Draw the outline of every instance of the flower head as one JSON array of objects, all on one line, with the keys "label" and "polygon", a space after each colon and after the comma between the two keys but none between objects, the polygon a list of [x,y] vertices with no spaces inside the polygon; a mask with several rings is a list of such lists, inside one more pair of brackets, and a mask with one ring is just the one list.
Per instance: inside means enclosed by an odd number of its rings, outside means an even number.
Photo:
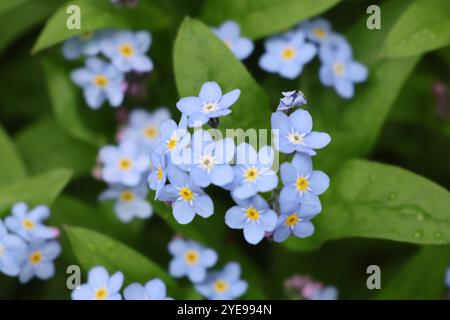
[{"label": "flower head", "polygon": [[154,279],[147,282],[144,286],[138,283],[133,283],[128,286],[124,291],[124,299],[127,300],[172,300],[172,298],[166,296],[166,287],[164,283],[161,279]]},{"label": "flower head", "polygon": [[173,277],[178,278],[186,276],[193,282],[199,282],[204,280],[206,276],[206,270],[214,265],[217,261],[217,254],[214,250],[205,247],[193,241],[186,241],[178,238],[173,240],[169,243],[169,252],[172,254],[173,258],[169,266],[169,272]]},{"label": "flower head", "polygon": [[247,58],[252,52],[254,48],[254,44],[251,40],[247,38],[241,37],[240,32],[240,27],[236,22],[232,21],[225,21],[222,25],[217,28],[213,28],[213,32],[220,38],[233,53],[238,59],[243,60]]},{"label": "flower head", "polygon": [[87,283],[83,284],[78,288],[72,291],[72,300],[121,300],[122,298],[120,292],[123,282],[124,278],[122,272],[116,272],[110,277],[107,270],[101,266],[96,266],[91,269],[88,274],[88,279]]},{"label": "flower head", "polygon": [[123,72],[135,71],[140,72],[150,72],[153,68],[153,62],[146,55],[146,53],[150,47],[151,43],[151,34],[145,31],[136,32],[126,31],[118,31],[108,38],[103,40],[101,48],[103,53],[107,56],[118,69]]},{"label": "flower head", "polygon": [[186,147],[190,142],[191,136],[187,129],[186,122],[186,117],[179,122],[178,126],[175,121],[171,119],[163,121],[160,125],[159,131],[161,135],[155,145],[155,152],[162,154],[170,153],[170,158],[176,159],[177,156],[180,156],[180,151]]},{"label": "flower head", "polygon": [[83,91],[86,102],[91,109],[99,109],[106,99],[114,107],[120,106],[124,98],[124,94],[122,87],[124,76],[115,66],[107,63],[100,59],[92,57],[86,60],[86,66],[83,68],[78,68],[71,73],[71,78],[74,83],[83,89]]},{"label": "flower head", "polygon": [[165,186],[167,178],[166,169],[166,157],[169,161],[170,157],[165,154],[161,154],[154,152],[150,154],[151,167],[151,171],[148,177],[148,182],[150,189],[155,190],[155,198],[157,198],[161,189]]},{"label": "flower head", "polygon": [[40,279],[45,280],[49,279],[54,276],[55,270],[53,261],[58,257],[61,251],[61,245],[56,241],[35,241],[28,246],[26,258],[19,274],[19,281],[22,283],[26,283],[31,280],[34,276]]},{"label": "flower head", "polygon": [[184,97],[177,102],[177,107],[181,112],[189,117],[189,126],[192,127],[200,126],[208,122],[209,119],[225,116],[231,113],[230,107],[236,102],[240,95],[240,90],[238,89],[233,90],[223,95],[220,86],[215,82],[205,82],[202,86],[198,97],[190,96],[192,97]]},{"label": "flower head", "polygon": [[243,295],[246,291],[248,286],[247,282],[240,279],[241,269],[239,264],[235,262],[230,262],[220,271],[212,272],[208,274],[203,282],[196,284],[196,290],[205,297],[212,300],[228,300],[235,299]]},{"label": "flower head", "polygon": [[226,212],[225,219],[226,224],[231,228],[236,229],[243,229],[245,240],[252,244],[257,244],[263,239],[266,232],[271,232],[275,229],[277,222],[277,216],[275,212],[269,208],[268,204],[260,195],[256,195],[247,199],[237,199],[235,200],[238,205],[231,208]]},{"label": "flower head", "polygon": [[302,23],[300,27],[305,30],[307,38],[312,41],[318,44],[322,44],[327,42],[330,38],[332,32],[331,28],[331,24],[326,19],[318,18],[313,20]]},{"label": "flower head", "polygon": [[325,147],[330,142],[331,138],[327,133],[312,131],[313,121],[312,123],[312,118],[308,111],[300,109],[288,116],[282,112],[276,112],[272,114],[271,123],[276,139],[277,147],[281,152],[289,154],[295,151],[307,154],[312,156],[317,154],[313,149],[319,149]]},{"label": "flower head", "polygon": [[20,272],[20,267],[25,257],[27,249],[26,243],[19,237],[13,234],[9,234],[6,228],[0,219],[0,272],[5,274],[9,276],[17,276]]},{"label": "flower head", "polygon": [[69,60],[73,60],[76,59],[82,55],[89,56],[94,56],[100,53],[102,40],[108,35],[112,32],[108,30],[99,30],[97,31],[90,31],[82,33],[81,35],[70,38],[64,42],[62,49],[64,57]]},{"label": "flower head", "polygon": [[283,96],[284,97],[280,99],[280,102],[276,110],[277,111],[283,111],[291,109],[297,106],[301,106],[306,104],[307,102],[305,98],[303,93],[300,91],[292,90],[294,91],[282,92]]}]

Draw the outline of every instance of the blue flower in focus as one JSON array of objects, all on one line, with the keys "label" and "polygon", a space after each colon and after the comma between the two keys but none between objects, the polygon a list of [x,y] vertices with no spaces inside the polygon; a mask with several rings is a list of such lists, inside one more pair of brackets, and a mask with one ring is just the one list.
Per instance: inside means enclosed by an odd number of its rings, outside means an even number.
[{"label": "blue flower in focus", "polygon": [[181,112],[189,117],[189,127],[197,127],[207,123],[210,119],[225,116],[231,113],[230,106],[236,102],[240,95],[240,90],[238,89],[233,90],[223,95],[220,86],[215,82],[205,82],[202,86],[198,97],[190,96],[192,97],[185,97],[179,100],[176,105]]},{"label": "blue flower in focus", "polygon": [[294,91],[282,92],[283,96],[284,97],[280,99],[280,102],[276,110],[277,111],[283,111],[291,109],[297,106],[301,106],[307,104],[306,98],[305,98],[303,93],[300,91],[292,90]]},{"label": "blue flower in focus", "polygon": [[64,57],[69,60],[73,60],[76,59],[82,55],[89,56],[94,56],[100,53],[101,49],[102,40],[107,36],[111,34],[111,31],[105,30],[101,31],[91,31],[82,33],[81,35],[70,38],[64,42],[62,49]]},{"label": "blue flower in focus", "polygon": [[22,283],[26,283],[31,280],[34,276],[40,279],[45,280],[49,279],[55,275],[55,267],[53,262],[59,255],[61,251],[61,245],[56,241],[43,241],[37,242],[35,241],[29,245],[27,252],[26,258],[19,274],[19,281]]},{"label": "blue flower in focus", "polygon": [[268,204],[260,195],[256,195],[248,199],[234,199],[238,205],[231,208],[226,212],[225,219],[226,224],[231,228],[236,229],[243,229],[244,236],[247,242],[253,244],[257,244],[264,238],[265,232],[272,232],[275,228],[277,224],[277,216],[274,211],[270,209]]},{"label": "blue flower in focus", "polygon": [[9,276],[15,276],[19,275],[20,271],[20,267],[25,257],[27,249],[26,243],[19,237],[15,235],[9,234],[6,228],[0,219],[0,272],[5,274]]},{"label": "blue flower in focus", "polygon": [[28,207],[24,202],[19,202],[14,205],[12,209],[12,215],[5,219],[5,226],[11,231],[29,242],[34,242],[42,240],[57,238],[58,233],[56,233],[54,228],[48,227],[42,223],[50,216],[50,212],[49,208],[43,205],[40,205],[28,211]]},{"label": "blue flower in focus", "polygon": [[314,225],[309,221],[321,211],[320,201],[316,205],[306,204],[299,204],[295,202],[290,203],[284,203],[281,207],[281,214],[278,219],[278,223],[273,235],[273,240],[276,242],[284,242],[290,235],[294,234],[296,237],[303,238],[311,236],[314,232]]},{"label": "blue flower in focus", "polygon": [[159,279],[154,279],[147,282],[144,286],[138,283],[131,283],[128,287],[124,289],[124,299],[127,300],[174,300],[171,298],[166,296],[166,287],[163,281]]},{"label": "blue flower in focus", "polygon": [[266,71],[273,73],[277,73],[283,77],[290,79],[294,79],[301,74],[304,65],[313,59],[317,51],[316,47],[309,43],[305,42],[305,34],[301,31],[297,31],[287,36],[285,35],[273,37],[265,41],[265,52],[261,57],[259,61],[259,66]]},{"label": "blue flower in focus", "polygon": [[180,156],[181,157],[180,152],[189,144],[191,140],[191,136],[187,128],[187,123],[186,117],[183,117],[178,126],[175,121],[171,119],[163,121],[160,126],[159,130],[160,136],[155,144],[155,152],[162,154],[169,153],[170,159],[176,161],[176,164],[181,164]]},{"label": "blue flower in focus", "polygon": [[71,78],[74,83],[83,89],[84,97],[88,106],[94,109],[99,109],[106,99],[107,99],[111,106],[116,107],[120,106],[124,98],[124,92],[122,86],[124,79],[124,74],[112,65],[107,63],[100,59],[96,58],[88,58],[86,61],[86,66],[83,68],[78,68],[71,73]]},{"label": "blue flower in focus", "polygon": [[318,289],[313,295],[310,299],[311,300],[337,300],[338,296],[338,289],[333,286],[326,286],[326,287]]},{"label": "blue flower in focus", "polygon": [[136,71],[139,72],[150,72],[153,68],[153,62],[146,55],[146,53],[150,47],[151,43],[151,37],[150,33],[143,31],[138,32],[124,31],[118,31],[108,38],[103,40],[102,45],[102,51],[104,55],[111,59],[112,63],[122,72]]},{"label": "blue flower in focus", "polygon": [[240,27],[236,22],[232,21],[227,21],[217,28],[212,29],[215,34],[220,38],[233,53],[238,59],[243,60],[247,58],[252,52],[254,48],[254,44],[251,40],[247,38],[241,37],[240,32]]},{"label": "blue flower in focus", "polygon": [[280,169],[282,182],[283,182],[284,186],[280,194],[280,205],[282,209],[285,204],[288,208],[290,203],[294,202],[297,203],[315,205],[320,202],[318,196],[325,192],[329,186],[329,178],[323,171],[313,171],[312,162],[311,158],[304,154],[297,153],[294,157],[291,163],[283,163]]},{"label": "blue flower in focus", "polygon": [[312,131],[313,121],[312,123],[312,118],[308,111],[301,109],[294,112],[289,116],[282,112],[276,112],[271,115],[271,124],[276,140],[275,138],[276,145],[280,152],[289,154],[295,151],[307,154],[312,156],[317,154],[313,149],[320,149],[328,145],[331,140],[330,136],[327,133]]},{"label": "blue flower in focus", "polygon": [[196,290],[205,297],[212,300],[230,300],[238,298],[244,294],[247,290],[248,286],[247,282],[240,279],[241,269],[239,264],[235,262],[230,262],[220,271],[212,272],[207,275],[205,280],[195,286]]},{"label": "blue flower in focus", "polygon": [[150,169],[150,162],[147,156],[141,153],[134,143],[124,141],[118,146],[109,145],[101,148],[99,155],[99,160],[103,163],[102,174],[102,178],[107,182],[113,184],[120,183],[130,187],[135,187],[140,183],[143,173]]},{"label": "blue flower in focus", "polygon": [[108,190],[104,191],[99,198],[101,200],[115,200],[115,204],[114,208],[118,217],[122,222],[126,223],[130,222],[133,218],[146,219],[152,216],[153,210],[151,205],[145,200],[148,193],[147,185],[142,183],[135,188],[128,188],[121,185],[111,185]]},{"label": "blue flower in focus", "polygon": [[236,150],[236,166],[234,166],[234,180],[232,184],[232,196],[237,199],[244,199],[249,198],[260,192],[267,192],[272,190],[278,185],[278,177],[272,168],[274,157],[274,153],[271,147],[266,146],[262,147],[258,153],[255,150],[252,146],[246,143],[241,143]]},{"label": "blue flower in focus", "polygon": [[155,190],[155,198],[157,198],[161,189],[165,186],[167,178],[166,169],[166,155],[154,152],[150,154],[151,166],[151,171],[148,178],[148,182],[150,189]]},{"label": "blue flower in focus", "polygon": [[326,43],[330,38],[332,31],[330,23],[326,19],[318,18],[313,20],[302,23],[300,27],[304,30],[308,39],[320,45]]},{"label": "blue flower in focus", "polygon": [[209,186],[211,182],[218,186],[223,186],[233,181],[234,174],[233,169],[228,163],[234,158],[235,150],[235,145],[233,140],[228,138],[214,141],[212,137],[207,131],[202,130],[198,130],[194,132],[190,148],[183,150],[183,164],[188,168],[192,181],[197,185],[201,187],[205,187]]},{"label": "blue flower in focus", "polygon": [[160,108],[151,113],[141,109],[133,110],[130,114],[128,125],[121,133],[121,139],[135,142],[142,152],[148,154],[152,152],[155,144],[160,136],[159,127],[163,121],[170,119],[170,112],[165,108]]},{"label": "blue flower in focus", "polygon": [[354,83],[360,83],[365,81],[368,76],[368,70],[364,65],[353,60],[351,48],[342,40],[337,40],[338,45],[334,44],[326,45],[320,50],[320,58],[322,62],[319,72],[320,79],[323,85],[333,87],[340,96],[344,98],[350,98],[354,96]]},{"label": "blue flower in focus", "polygon": [[122,272],[116,272],[110,278],[108,271],[104,267],[100,266],[96,266],[91,269],[88,274],[88,279],[87,283],[83,284],[79,287],[72,291],[72,300],[121,300],[122,298],[120,292],[123,283],[124,277]]},{"label": "blue flower in focus", "polygon": [[182,239],[174,239],[169,244],[169,252],[172,254],[173,258],[170,263],[169,270],[170,275],[176,278],[186,276],[193,282],[199,282],[204,280],[206,276],[206,270],[214,265],[217,261],[217,254],[214,250],[205,247],[193,241],[186,241]]},{"label": "blue flower in focus", "polygon": [[177,167],[172,165],[167,169],[167,173],[170,184],[163,187],[159,193],[158,200],[163,201],[168,201],[172,202],[173,214],[178,223],[183,224],[189,224],[194,218],[196,213],[204,218],[211,216],[214,212],[214,207],[212,199],[198,186],[193,183],[188,174]]}]

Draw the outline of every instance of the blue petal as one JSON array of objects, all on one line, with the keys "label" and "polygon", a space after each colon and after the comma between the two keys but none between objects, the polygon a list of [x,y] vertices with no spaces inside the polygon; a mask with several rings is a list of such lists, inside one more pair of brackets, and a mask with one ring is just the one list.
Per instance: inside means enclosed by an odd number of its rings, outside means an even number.
[{"label": "blue petal", "polygon": [[245,184],[238,185],[232,192],[232,196],[239,199],[245,199],[250,197],[256,194],[258,192],[254,183],[243,183]]},{"label": "blue petal", "polygon": [[271,127],[274,129],[278,129],[281,135],[283,136],[287,135],[290,131],[291,127],[291,122],[288,116],[283,112],[274,112],[276,113],[272,113],[271,120]]},{"label": "blue petal", "polygon": [[195,198],[194,199],[194,208],[195,210],[201,217],[206,218],[210,216],[214,213],[214,207],[212,199],[207,195],[202,195]]},{"label": "blue petal", "polygon": [[96,267],[91,268],[88,274],[88,283],[92,286],[96,288],[100,288],[106,286],[109,280],[109,275],[107,271],[104,267],[100,266],[96,266]]},{"label": "blue petal", "polygon": [[145,293],[146,293],[144,288],[141,284],[137,283],[133,283],[128,286],[128,287],[124,289],[124,299],[127,300],[145,300]]},{"label": "blue petal", "polygon": [[178,258],[176,258],[171,261],[169,265],[169,272],[172,277],[178,278],[184,276],[187,272],[187,268],[184,262],[182,257]]},{"label": "blue petal", "polygon": [[184,113],[190,116],[195,113],[200,111],[203,105],[201,100],[197,97],[186,97],[179,100],[176,105],[180,112]]},{"label": "blue petal", "polygon": [[230,228],[237,229],[242,229],[244,226],[247,218],[244,211],[239,206],[235,206],[229,209],[228,209],[225,215],[225,222]]},{"label": "blue petal", "polygon": [[335,89],[340,96],[344,98],[349,98],[353,97],[354,93],[354,86],[351,82],[347,80],[342,79],[337,81],[336,81],[334,85]]},{"label": "blue petal", "polygon": [[199,94],[199,98],[204,102],[209,103],[215,103],[219,101],[222,96],[222,92],[220,86],[215,82],[205,82],[202,86]]},{"label": "blue petal", "polygon": [[200,282],[204,280],[206,276],[206,272],[205,268],[199,266],[195,266],[193,267],[188,269],[187,275],[191,282],[196,283]]},{"label": "blue petal", "polygon": [[211,182],[211,178],[206,170],[203,169],[198,166],[195,166],[190,172],[190,177],[192,182],[196,185],[201,187],[205,187],[209,186]]},{"label": "blue petal", "polygon": [[180,201],[176,201],[173,205],[173,214],[178,223],[182,224],[186,224],[191,223],[195,216],[195,210],[186,202],[182,200],[178,200]]},{"label": "blue petal", "polygon": [[168,248],[170,253],[175,256],[183,254],[187,249],[187,242],[181,239],[174,239],[169,243],[169,247]]},{"label": "blue petal", "polygon": [[265,232],[261,226],[253,222],[251,222],[245,225],[244,226],[244,237],[248,243],[252,244],[256,244],[260,242],[264,237]]},{"label": "blue petal", "polygon": [[218,256],[216,252],[214,250],[210,249],[204,249],[201,255],[201,260],[200,262],[202,266],[207,267],[211,267],[217,262]]},{"label": "blue petal", "polygon": [[366,80],[368,76],[368,71],[366,66],[357,62],[352,62],[348,67],[348,72],[350,79],[354,82],[362,82]]},{"label": "blue petal", "polygon": [[241,92],[239,89],[235,89],[223,95],[221,99],[220,98],[219,107],[222,108],[228,108],[232,105],[237,101],[239,97]]},{"label": "blue petal", "polygon": [[311,236],[314,232],[314,225],[309,221],[305,221],[296,224],[293,230],[294,235],[297,237],[301,238],[305,238]]},{"label": "blue petal", "polygon": [[290,119],[293,127],[300,133],[304,134],[306,133],[310,133],[312,129],[313,124],[312,122],[312,118],[308,111],[302,109],[298,109],[289,116]]},{"label": "blue petal", "polygon": [[232,47],[232,51],[238,59],[242,60],[247,58],[252,52],[254,50],[254,46],[253,42],[249,39],[244,38],[240,38],[234,43]]},{"label": "blue petal", "polygon": [[216,165],[213,169],[211,173],[211,179],[212,183],[218,186],[222,186],[228,184],[232,182],[234,177],[234,172],[231,166],[229,165]]},{"label": "blue petal", "polygon": [[53,277],[55,273],[55,268],[53,263],[49,262],[43,262],[33,268],[35,268],[35,273],[37,278],[44,280],[47,280]]},{"label": "blue petal", "polygon": [[184,186],[186,185],[188,181],[188,177],[187,173],[186,173],[177,167],[173,165],[170,165],[167,170],[167,175],[169,180],[172,185],[179,187]]},{"label": "blue petal", "polygon": [[301,73],[303,69],[303,65],[296,61],[291,62],[287,63],[282,63],[279,69],[279,74],[284,77],[288,79],[293,79],[299,76]]},{"label": "blue petal", "polygon": [[230,294],[231,294],[233,298],[237,298],[241,296],[247,291],[248,285],[246,281],[238,280],[240,281],[234,282],[230,289]]},{"label": "blue petal", "polygon": [[331,138],[328,133],[320,132],[316,132],[314,131],[304,137],[304,141],[307,146],[314,149],[320,149],[328,145],[331,140]]},{"label": "blue petal", "polygon": [[158,200],[163,201],[174,201],[179,197],[179,193],[173,185],[165,185],[160,191],[157,197]]},{"label": "blue petal", "polygon": [[274,232],[273,236],[273,240],[278,243],[283,242],[291,235],[291,230],[288,228],[283,224],[284,225],[279,226]]},{"label": "blue petal", "polygon": [[280,201],[281,203],[286,202],[294,202],[298,201],[298,193],[295,187],[291,185],[287,186],[286,186],[281,190],[280,197]]},{"label": "blue petal", "polygon": [[164,300],[166,297],[166,287],[164,283],[161,279],[154,279],[146,283],[145,288],[147,295],[151,300]]},{"label": "blue petal", "polygon": [[294,157],[292,161],[292,164],[295,168],[298,173],[302,176],[307,176],[311,174],[312,170],[312,162],[311,157],[308,156],[308,155],[297,153]]},{"label": "blue petal", "polygon": [[277,54],[269,53],[268,54],[267,52],[263,54],[259,60],[259,65],[263,70],[274,73],[278,71],[279,67],[280,67],[281,61],[278,55]]},{"label": "blue petal", "polygon": [[277,224],[278,220],[277,216],[275,212],[271,210],[266,210],[268,211],[261,215],[260,220],[261,225],[264,229],[264,231],[268,232],[272,232],[275,228]]},{"label": "blue petal", "polygon": [[319,195],[323,193],[328,189],[330,181],[329,177],[323,172],[321,171],[313,171],[309,179],[308,178],[309,186],[314,194]]},{"label": "blue petal", "polygon": [[297,177],[297,175],[296,168],[290,163],[286,162],[281,165],[280,170],[281,177],[283,184],[290,184],[295,182]]},{"label": "blue petal", "polygon": [[272,190],[276,188],[278,184],[278,177],[274,172],[273,174],[269,174],[261,175],[258,179],[256,185],[256,189],[260,192],[267,192]]}]

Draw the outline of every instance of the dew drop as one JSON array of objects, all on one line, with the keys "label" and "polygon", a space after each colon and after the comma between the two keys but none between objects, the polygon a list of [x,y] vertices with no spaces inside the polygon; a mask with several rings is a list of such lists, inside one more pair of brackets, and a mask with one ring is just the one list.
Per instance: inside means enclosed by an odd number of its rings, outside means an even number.
[{"label": "dew drop", "polygon": [[393,201],[394,200],[398,199],[397,198],[397,194],[395,193],[391,193],[390,195],[389,193],[388,199]]},{"label": "dew drop", "polygon": [[423,235],[424,235],[422,230],[418,230],[414,232],[413,235],[414,237],[419,239],[423,237]]},{"label": "dew drop", "polygon": [[435,233],[436,238],[441,239],[442,237],[442,233],[438,231],[436,232]]}]

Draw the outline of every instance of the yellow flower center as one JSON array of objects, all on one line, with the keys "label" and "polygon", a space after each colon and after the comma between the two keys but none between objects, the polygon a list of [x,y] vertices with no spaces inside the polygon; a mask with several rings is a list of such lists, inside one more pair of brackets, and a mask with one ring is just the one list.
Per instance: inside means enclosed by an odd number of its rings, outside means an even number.
[{"label": "yellow flower center", "polygon": [[254,181],[258,178],[259,174],[259,172],[257,168],[253,167],[246,170],[244,175],[245,179],[249,182],[253,182]]},{"label": "yellow flower center", "polygon": [[35,251],[29,256],[29,260],[32,265],[36,265],[40,263],[41,263],[43,257],[41,252],[39,251]]},{"label": "yellow flower center", "polygon": [[294,59],[297,53],[295,49],[291,47],[287,47],[282,50],[281,55],[284,60],[290,60]]},{"label": "yellow flower center", "polygon": [[190,201],[192,200],[194,196],[192,191],[187,187],[184,187],[180,189],[179,193],[182,199],[186,201]]},{"label": "yellow flower center", "polygon": [[210,113],[216,110],[217,108],[217,104],[213,103],[208,103],[204,104],[203,108],[203,112],[206,113]]},{"label": "yellow flower center", "polygon": [[135,197],[133,192],[129,191],[123,191],[120,196],[121,201],[125,202],[129,202],[133,201]]},{"label": "yellow flower center", "polygon": [[33,222],[29,219],[23,219],[22,222],[22,226],[27,230],[32,230],[35,226]]},{"label": "yellow flower center", "polygon": [[151,139],[155,138],[158,134],[158,130],[153,126],[149,126],[145,129],[144,133],[146,137]]},{"label": "yellow flower center", "polygon": [[123,158],[119,161],[119,163],[118,165],[120,169],[125,171],[126,170],[130,170],[132,166],[132,163],[131,159],[127,158]]},{"label": "yellow flower center", "polygon": [[285,222],[286,225],[290,227],[294,226],[295,225],[301,220],[296,212],[286,217]]},{"label": "yellow flower center", "polygon": [[215,163],[214,164],[214,159],[209,155],[205,155],[202,160],[201,162],[201,166],[205,169],[211,169],[213,168]]},{"label": "yellow flower center", "polygon": [[101,88],[105,88],[108,85],[109,81],[108,77],[102,74],[99,74],[95,76],[93,81],[95,85]]},{"label": "yellow flower center", "polygon": [[186,263],[191,266],[196,264],[199,260],[199,255],[198,251],[194,250],[189,250],[185,253],[184,258]]},{"label": "yellow flower center", "polygon": [[98,300],[102,300],[106,299],[108,295],[108,290],[107,292],[106,288],[102,288],[98,289],[95,293],[95,299]]},{"label": "yellow flower center", "polygon": [[305,177],[301,176],[302,177],[297,178],[296,182],[296,186],[297,190],[303,192],[303,191],[307,190],[308,186],[308,181]]},{"label": "yellow flower center", "polygon": [[251,220],[257,220],[260,216],[260,214],[258,210],[252,207],[250,207],[246,209],[246,216]]},{"label": "yellow flower center", "polygon": [[161,166],[159,166],[157,170],[157,177],[158,181],[161,181],[163,177],[163,171]]},{"label": "yellow flower center", "polygon": [[172,136],[167,142],[167,146],[169,150],[172,150],[177,146],[178,142],[178,138],[176,136]]},{"label": "yellow flower center", "polygon": [[316,27],[318,28],[314,28],[312,32],[314,33],[314,35],[320,39],[322,39],[326,37],[327,36],[327,32],[322,28]]},{"label": "yellow flower center", "polygon": [[336,75],[341,76],[343,75],[345,71],[345,66],[341,63],[337,62],[333,64],[333,70]]},{"label": "yellow flower center", "polygon": [[128,58],[132,57],[134,54],[134,49],[132,45],[127,43],[125,43],[119,46],[119,51],[120,53],[123,57]]},{"label": "yellow flower center", "polygon": [[228,290],[229,285],[228,284],[225,280],[218,280],[214,282],[214,288],[216,292],[221,293],[222,293]]},{"label": "yellow flower center", "polygon": [[297,145],[298,144],[302,144],[303,142],[303,138],[299,133],[295,132],[288,134],[288,140],[292,143]]}]

